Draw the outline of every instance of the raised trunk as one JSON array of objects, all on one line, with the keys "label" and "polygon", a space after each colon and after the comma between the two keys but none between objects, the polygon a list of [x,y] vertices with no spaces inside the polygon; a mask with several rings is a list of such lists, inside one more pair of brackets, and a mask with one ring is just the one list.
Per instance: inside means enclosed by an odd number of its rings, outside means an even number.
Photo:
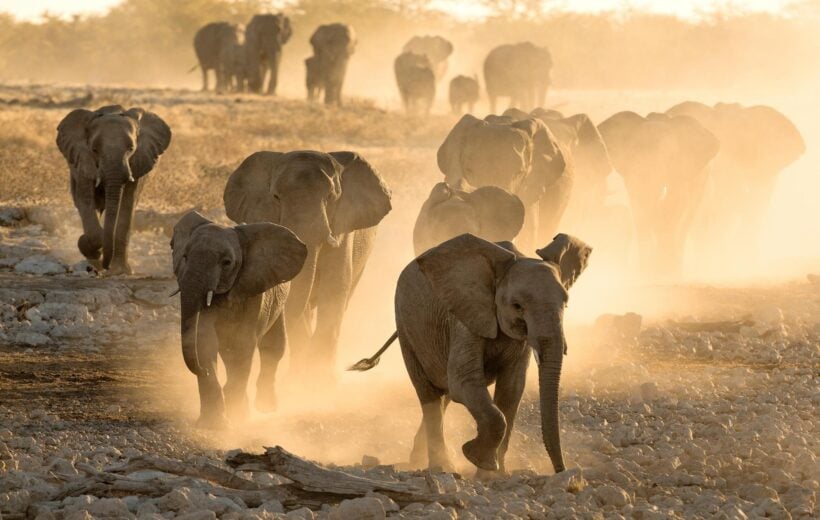
[{"label": "raised trunk", "polygon": [[114,236],[116,227],[116,223],[123,190],[123,182],[115,179],[113,180],[106,180],[105,189],[105,213],[103,233],[103,259],[102,266],[105,270],[109,267],[114,254]]},{"label": "raised trunk", "polygon": [[563,334],[560,332],[546,340],[539,341],[539,382],[542,434],[544,444],[556,473],[565,470],[560,441],[560,430],[558,414],[558,400],[559,386],[564,350]]}]

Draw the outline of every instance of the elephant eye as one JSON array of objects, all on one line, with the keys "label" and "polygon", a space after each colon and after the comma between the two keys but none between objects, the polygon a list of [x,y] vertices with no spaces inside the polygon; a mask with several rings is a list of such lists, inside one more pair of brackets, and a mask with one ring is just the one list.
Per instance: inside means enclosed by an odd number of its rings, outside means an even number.
[{"label": "elephant eye", "polygon": [[522,311],[523,309],[523,308],[519,303],[515,302],[513,302],[512,305],[513,309],[517,311]]},{"label": "elephant eye", "polygon": [[232,262],[231,259],[227,258],[226,258],[221,261],[221,265],[224,267],[228,267],[230,266]]}]

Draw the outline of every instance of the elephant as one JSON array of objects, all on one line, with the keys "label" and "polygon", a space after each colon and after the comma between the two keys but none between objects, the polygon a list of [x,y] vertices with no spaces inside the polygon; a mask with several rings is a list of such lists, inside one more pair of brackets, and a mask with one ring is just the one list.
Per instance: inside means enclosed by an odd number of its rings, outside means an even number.
[{"label": "elephant", "polygon": [[233,46],[240,44],[243,37],[243,29],[241,25],[225,22],[212,22],[199,29],[194,38],[194,48],[199,62],[199,66],[202,74],[202,91],[208,91],[208,71],[213,70],[215,74],[216,88],[217,93],[225,91],[230,82],[226,68]]},{"label": "elephant", "polygon": [[699,252],[708,263],[719,258],[724,262],[733,255],[737,258],[755,258],[762,218],[766,215],[779,173],[805,153],[805,143],[798,129],[786,116],[769,106],[760,105],[747,107],[737,104],[718,103],[712,107],[697,102],[687,101],[666,110],[669,115],[686,115],[692,117],[712,132],[721,143],[720,150],[711,167],[712,184],[711,197],[707,198],[697,226],[698,244],[703,246]]},{"label": "elephant", "polygon": [[305,59],[306,75],[306,87],[308,95],[307,97],[309,102],[313,102],[323,94],[324,86],[321,80],[318,67],[319,61],[316,56],[312,56]]},{"label": "elephant", "polygon": [[496,186],[518,196],[526,209],[524,229],[520,236],[523,247],[535,247],[535,243],[546,239],[554,234],[571,195],[574,175],[572,165],[566,153],[543,122],[534,118],[516,121],[508,117],[489,116],[483,121],[468,114],[463,116],[450,132],[438,150],[437,161],[448,185],[463,190],[468,187]]},{"label": "elephant", "polygon": [[[278,72],[284,46],[292,36],[292,30],[289,18],[281,13],[277,14],[258,14],[253,16],[246,29],[245,36],[246,63],[248,74],[248,85],[251,92],[261,93],[265,92],[269,95],[275,95],[278,81]],[[267,88],[265,85],[267,78]]]},{"label": "elephant", "polygon": [[339,23],[320,25],[310,38],[310,43],[313,49],[313,55],[316,60],[316,69],[318,76],[318,83],[324,90],[325,94],[324,103],[330,105],[342,105],[342,88],[344,81],[348,62],[355,50],[356,40],[355,32],[352,26]]},{"label": "elephant", "polygon": [[454,49],[452,43],[443,37],[435,35],[426,35],[424,36],[413,36],[402,48],[403,53],[407,52],[425,55],[429,60],[435,75],[435,79],[438,83],[446,74],[447,68],[447,61]]},{"label": "elephant", "polygon": [[449,100],[453,114],[464,114],[464,104],[468,108],[467,113],[473,113],[475,104],[479,98],[479,93],[480,89],[477,77],[472,77],[460,75],[453,78],[449,85]]},{"label": "elephant", "polygon": [[426,55],[409,52],[403,52],[394,60],[394,69],[397,83],[405,109],[408,114],[419,113],[425,115],[429,114],[434,100],[436,84],[432,65]]},{"label": "elephant", "polygon": [[484,62],[484,77],[491,113],[495,113],[497,96],[506,96],[510,98],[510,106],[517,106],[527,110],[531,109],[537,106],[543,106],[547,89],[551,81],[552,58],[547,48],[537,46],[530,42],[520,42],[522,43],[501,45],[491,50]]},{"label": "elephant", "polygon": [[375,168],[359,155],[349,151],[324,153],[313,151],[296,151],[285,153],[264,151],[255,153],[244,160],[228,180],[224,194],[226,213],[235,222],[273,222],[291,229],[308,246],[308,256],[303,270],[292,282],[291,293],[286,305],[286,319],[289,339],[292,345],[292,365],[298,370],[332,380],[339,332],[348,302],[361,276],[375,240],[376,227],[391,209],[391,192]]},{"label": "elephant", "polygon": [[247,82],[249,75],[246,63],[246,52],[244,43],[237,43],[230,46],[225,56],[225,68],[226,82],[228,86],[228,90],[239,92],[245,92],[247,88]]},{"label": "elephant", "polygon": [[[398,279],[395,300],[397,333],[404,362],[422,408],[423,419],[415,445],[426,441],[428,467],[452,469],[443,434],[443,416],[448,399],[464,405],[477,422],[477,436],[462,446],[464,456],[482,471],[505,471],[505,456],[524,388],[531,348],[538,364],[542,433],[543,441],[556,473],[565,469],[561,448],[558,409],[559,380],[567,345],[563,329],[563,313],[568,301],[568,291],[586,267],[592,248],[575,237],[560,233],[546,246],[536,251],[539,258],[528,258],[507,241],[496,244],[465,233],[425,252],[405,267]],[[378,357],[373,359],[364,369],[377,365]],[[495,389],[492,398],[487,387],[494,382]]]},{"label": "elephant", "polygon": [[[128,260],[128,246],[133,215],[146,176],[155,166],[160,157],[170,144],[172,133],[167,124],[156,114],[140,108],[125,109],[117,104],[93,110],[77,109],[72,111],[58,124],[56,144],[69,166],[71,195],[82,222],[83,233],[78,240],[79,251],[96,267],[107,270],[108,274],[128,274],[132,272]],[[99,221],[102,215],[104,219],[102,228]]]},{"label": "elephant", "polygon": [[643,117],[633,112],[625,111],[616,114],[599,124],[598,128],[605,142],[614,166],[624,179],[629,196],[639,244],[640,261],[644,266],[644,272],[663,278],[674,278],[682,273],[685,246],[695,214],[702,200],[709,176],[709,166],[721,147],[716,136],[691,117],[653,113]]},{"label": "elephant", "polygon": [[485,186],[469,192],[453,188],[441,181],[434,186],[428,198],[423,204],[414,227],[413,235],[415,254],[419,255],[449,239],[467,232],[492,242],[511,241],[518,235],[523,225],[525,212],[524,205],[518,197],[500,188],[492,186]]},{"label": "elephant", "polygon": [[[183,358],[188,369],[197,376],[200,399],[200,416],[198,424],[204,427],[223,427],[227,424],[225,412],[231,417],[241,419],[247,417],[249,407],[246,390],[254,352],[258,347],[261,364],[255,406],[262,411],[273,411],[276,405],[275,380],[277,368],[286,348],[284,308],[292,279],[300,272],[307,256],[307,247],[290,230],[273,223],[255,223],[228,227],[216,224],[194,211],[183,216],[174,227],[171,244],[174,273],[178,282],[181,307],[181,338]],[[224,362],[227,378],[223,394],[216,373],[218,354]]]}]

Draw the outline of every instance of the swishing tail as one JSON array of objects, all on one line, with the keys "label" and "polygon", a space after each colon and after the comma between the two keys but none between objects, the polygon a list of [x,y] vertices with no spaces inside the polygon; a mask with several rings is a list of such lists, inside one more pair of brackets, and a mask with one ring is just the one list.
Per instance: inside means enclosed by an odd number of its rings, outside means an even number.
[{"label": "swishing tail", "polygon": [[190,73],[194,71],[200,67],[200,66],[201,65],[197,64],[192,67],[192,68],[187,71],[187,73]]},{"label": "swishing tail", "polygon": [[378,365],[381,356],[391,345],[398,337],[398,333],[396,330],[380,349],[371,357],[363,359],[352,365],[346,370],[351,371],[366,371],[371,369]]}]

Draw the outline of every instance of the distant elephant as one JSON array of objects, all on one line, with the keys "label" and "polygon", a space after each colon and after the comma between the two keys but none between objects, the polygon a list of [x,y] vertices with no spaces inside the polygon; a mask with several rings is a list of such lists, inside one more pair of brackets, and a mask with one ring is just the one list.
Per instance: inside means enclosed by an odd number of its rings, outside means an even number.
[{"label": "distant elephant", "polygon": [[[279,14],[258,14],[253,16],[245,31],[246,64],[248,72],[248,81],[249,89],[253,92],[275,95],[278,81],[278,72],[284,46],[293,35],[289,18],[280,12]],[[267,88],[265,85],[268,73]]]},{"label": "distant elephant", "polygon": [[272,223],[258,223],[228,227],[216,224],[192,210],[182,217],[174,228],[172,242],[173,269],[179,285],[181,308],[181,337],[183,357],[188,369],[197,376],[201,407],[199,425],[207,427],[220,427],[226,424],[224,395],[217,379],[217,353],[223,359],[227,375],[224,394],[230,417],[243,419],[248,415],[247,385],[255,349],[259,348],[261,366],[256,397],[256,407],[263,412],[275,409],[275,375],[287,343],[283,313],[291,280],[300,272],[307,255],[307,247],[288,229]]},{"label": "distant elephant", "polygon": [[[171,131],[167,124],[157,115],[139,108],[125,109],[117,104],[92,111],[81,109],[72,110],[58,125],[56,144],[69,165],[71,196],[82,221],[83,232],[78,241],[78,249],[93,264],[113,274],[131,274],[131,269],[128,260],[128,246],[133,215],[145,177],[153,168],[170,143]],[[104,226],[100,227],[100,217],[104,213]],[[102,248],[102,263],[98,262]]]},{"label": "distant elephant", "polygon": [[286,309],[288,335],[292,345],[293,366],[306,373],[332,378],[339,332],[349,299],[361,276],[375,239],[377,225],[391,209],[390,191],[376,170],[360,156],[352,152],[333,152],[296,151],[288,153],[258,152],[246,158],[229,179],[224,194],[226,213],[235,222],[274,222],[290,228],[308,246],[308,256],[303,270],[293,281]]},{"label": "distant elephant", "polygon": [[537,108],[529,113],[513,108],[505,111],[503,115],[519,120],[535,117],[544,123],[550,130],[557,140],[572,157],[575,176],[572,195],[565,213],[561,221],[562,229],[571,229],[571,232],[584,233],[585,237],[592,232],[591,228],[599,228],[607,223],[599,221],[596,217],[605,204],[607,193],[607,179],[614,169],[604,139],[587,114],[576,114],[565,118],[559,111]]},{"label": "distant elephant", "polygon": [[686,115],[694,118],[713,133],[721,143],[720,150],[712,163],[711,174],[713,183],[711,196],[706,200],[697,231],[701,248],[707,263],[719,258],[725,260],[733,254],[738,258],[755,257],[761,223],[767,212],[776,181],[781,171],[797,160],[805,151],[805,143],[798,129],[786,116],[771,107],[759,105],[747,107],[737,104],[718,103],[713,107],[691,101],[676,105],[666,112],[670,115]]},{"label": "distant elephant", "polygon": [[434,102],[436,84],[432,65],[426,55],[409,52],[404,52],[395,59],[394,68],[397,83],[405,110],[409,114],[419,114],[428,115]]},{"label": "distant elephant", "polygon": [[492,242],[511,241],[517,236],[523,226],[525,211],[523,204],[518,197],[500,188],[489,186],[482,187],[470,192],[449,187],[446,183],[442,182],[435,185],[428,198],[422,206],[413,231],[414,247],[417,256],[451,238],[468,233]]},{"label": "distant elephant", "polygon": [[640,259],[645,267],[644,272],[652,272],[662,277],[674,277],[681,274],[686,243],[695,214],[701,203],[709,174],[708,165],[719,151],[720,143],[715,136],[693,118],[686,116],[671,116],[655,113],[644,117],[629,111],[615,114],[600,124],[598,128],[605,141],[614,166],[624,179],[631,203],[640,251]]},{"label": "distant elephant", "polygon": [[312,102],[319,98],[324,93],[324,86],[320,76],[319,65],[319,61],[316,56],[312,56],[305,59],[306,75],[306,87],[308,95],[308,101]]},{"label": "distant elephant", "polygon": [[247,90],[247,82],[249,75],[246,63],[246,52],[244,43],[237,43],[230,46],[225,56],[225,66],[226,82],[229,91],[244,92]]},{"label": "distant elephant", "polygon": [[216,92],[222,92],[228,89],[229,82],[228,73],[225,67],[233,46],[241,43],[243,30],[242,26],[226,22],[212,22],[198,30],[194,38],[194,48],[199,62],[199,66],[202,74],[202,91],[208,91],[208,70],[214,70],[216,86]]},{"label": "distant elephant", "polygon": [[435,35],[426,35],[424,36],[413,36],[403,47],[401,52],[408,52],[425,55],[429,60],[435,75],[435,80],[440,81],[446,75],[447,67],[447,61],[454,49],[452,43],[443,37]]},{"label": "distant elephant", "polygon": [[496,186],[518,196],[526,208],[525,227],[520,236],[523,247],[535,247],[535,242],[542,243],[556,231],[562,215],[569,201],[573,182],[572,164],[565,159],[565,153],[546,126],[540,120],[532,118],[516,122],[509,117],[489,116],[483,121],[468,114],[463,117],[450,132],[438,150],[437,158],[439,168],[445,176],[445,181],[448,185],[462,189],[466,187]]},{"label": "distant elephant", "polygon": [[[561,447],[558,411],[559,381],[567,345],[563,329],[563,313],[568,301],[568,291],[586,267],[592,249],[580,240],[560,233],[545,247],[536,251],[540,259],[528,258],[508,242],[494,244],[466,233],[450,240],[418,256],[400,274],[396,288],[395,309],[398,337],[405,365],[422,407],[423,423],[416,443],[426,441],[429,468],[453,469],[444,441],[443,416],[448,398],[465,406],[477,423],[477,436],[462,446],[464,456],[481,470],[505,470],[505,456],[524,388],[531,349],[538,363],[542,436],[555,472],[565,470]],[[487,386],[495,383],[494,397],[490,395]]]},{"label": "distant elephant", "polygon": [[505,96],[510,98],[510,106],[516,106],[528,110],[544,104],[547,89],[551,81],[551,73],[552,61],[549,51],[544,47],[537,46],[530,42],[502,45],[493,49],[486,58],[484,64],[484,77],[491,113],[495,113],[497,96]]},{"label": "distant elephant", "polygon": [[349,59],[355,51],[356,43],[355,31],[351,25],[337,23],[319,26],[311,37],[310,41],[316,61],[316,69],[319,79],[318,83],[324,90],[325,94],[324,103],[330,105],[341,105],[342,89]]},{"label": "distant elephant", "polygon": [[449,85],[449,100],[453,114],[463,114],[465,104],[467,107],[467,113],[473,113],[475,104],[479,98],[479,93],[480,89],[477,77],[471,77],[460,75],[452,79]]}]

